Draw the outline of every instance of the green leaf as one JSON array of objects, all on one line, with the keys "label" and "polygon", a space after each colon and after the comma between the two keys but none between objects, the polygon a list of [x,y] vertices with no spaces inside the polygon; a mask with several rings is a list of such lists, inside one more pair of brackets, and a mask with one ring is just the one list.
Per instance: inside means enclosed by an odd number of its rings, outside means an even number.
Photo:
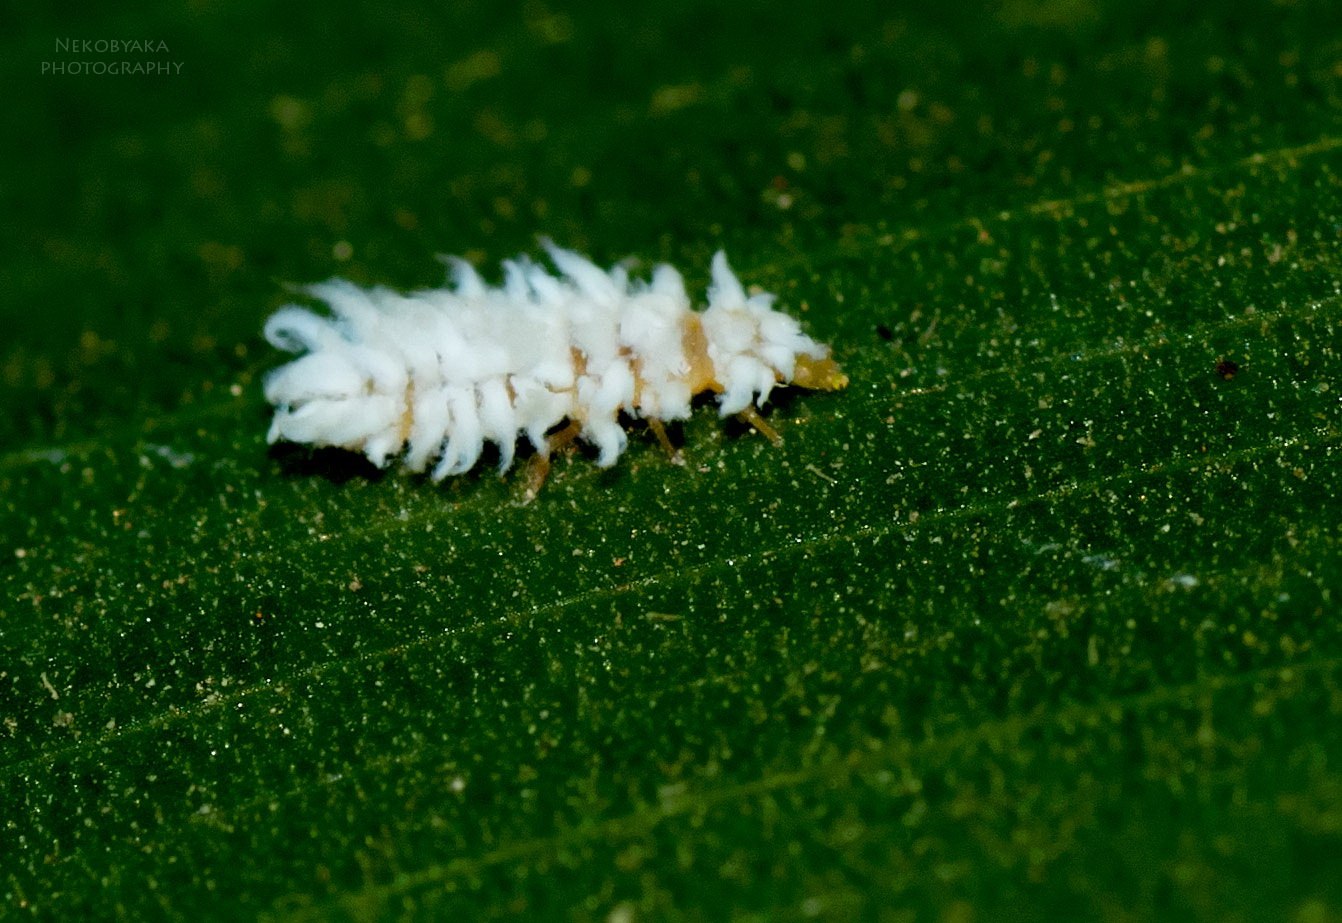
[{"label": "green leaf", "polygon": [[[14,129],[3,137],[6,297],[0,317],[0,897],[16,918],[514,919],[1333,919],[1342,913],[1342,642],[1339,522],[1342,133],[1337,6],[1321,2],[1237,5],[1060,1],[899,10],[864,4],[461,5],[125,7],[66,20],[35,6],[12,15],[3,57]],[[781,448],[703,408],[679,433],[688,465],[674,466],[644,429],[612,471],[578,452],[526,506],[522,478],[482,471],[438,485],[333,453],[268,448],[260,376],[279,361],[257,332],[291,285],[336,275],[407,288],[438,283],[434,252],[464,253],[483,266],[534,246],[539,232],[605,261],[673,261],[700,292],[715,248],[835,351],[853,382],[845,392],[782,394],[770,414]],[[94,63],[178,62],[163,75],[93,73]],[[100,39],[165,45],[100,51]]]}]

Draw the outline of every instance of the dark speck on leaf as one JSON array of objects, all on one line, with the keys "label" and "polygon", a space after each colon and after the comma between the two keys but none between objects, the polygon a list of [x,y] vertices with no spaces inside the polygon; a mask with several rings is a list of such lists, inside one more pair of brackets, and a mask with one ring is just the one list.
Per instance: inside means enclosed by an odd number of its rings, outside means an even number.
[{"label": "dark speck on leaf", "polygon": [[1240,370],[1239,364],[1227,359],[1220,359],[1217,363],[1215,369],[1217,375],[1224,380],[1229,381],[1236,377]]},{"label": "dark speck on leaf", "polygon": [[884,324],[879,324],[876,329],[877,334],[885,341],[892,341],[894,337],[894,334],[890,327]]}]

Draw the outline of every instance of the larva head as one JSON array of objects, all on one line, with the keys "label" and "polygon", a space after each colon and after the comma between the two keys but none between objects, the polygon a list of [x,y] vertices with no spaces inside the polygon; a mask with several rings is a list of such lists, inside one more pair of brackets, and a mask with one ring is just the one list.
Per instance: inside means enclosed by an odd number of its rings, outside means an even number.
[{"label": "larva head", "polygon": [[849,382],[848,376],[843,372],[833,358],[827,355],[822,358],[815,358],[806,354],[802,354],[797,357],[790,383],[799,387],[815,390],[831,391],[845,388]]},{"label": "larva head", "polygon": [[710,391],[719,394],[719,410],[724,415],[740,412],[752,404],[762,406],[775,386],[781,384],[817,390],[837,390],[847,386],[848,378],[829,355],[829,349],[806,336],[795,320],[768,307],[762,300],[736,309],[713,306],[701,314],[688,314],[682,334],[688,385],[691,393]]},{"label": "larva head", "polygon": [[775,381],[815,390],[837,390],[847,386],[848,378],[830,356],[828,348],[816,342],[802,332],[800,324],[791,316],[773,309],[774,295],[762,292],[750,296],[728,264],[724,253],[720,251],[713,257],[708,309],[703,315],[707,349],[721,390],[734,391],[723,372],[735,365],[739,368],[738,357],[749,357],[765,368],[746,373],[763,378],[765,369],[772,371]]}]

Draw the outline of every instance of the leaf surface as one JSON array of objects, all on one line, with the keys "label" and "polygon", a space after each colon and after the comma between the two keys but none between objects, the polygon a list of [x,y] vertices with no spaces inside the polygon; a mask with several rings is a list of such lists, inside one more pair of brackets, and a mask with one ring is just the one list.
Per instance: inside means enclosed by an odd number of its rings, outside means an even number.
[{"label": "leaf surface", "polygon": [[[0,353],[0,802],[0,891],[8,912],[42,918],[587,919],[1018,918],[1330,919],[1341,911],[1342,669],[1338,346],[1342,138],[1336,10],[1331,4],[1053,3],[915,11],[769,4],[480,8],[131,8],[63,24],[34,9],[3,39],[21,139],[7,138],[6,341]],[[435,251],[464,253],[483,267],[534,245],[538,231],[603,260],[673,261],[700,292],[715,248],[836,351],[853,383],[842,393],[780,395],[769,418],[785,437],[781,448],[703,408],[679,433],[688,465],[673,466],[644,429],[612,471],[572,456],[528,506],[521,477],[481,471],[438,486],[333,453],[268,449],[260,376],[278,361],[257,333],[289,285],[335,275],[406,288],[438,284]],[[118,60],[57,44],[72,35],[160,39],[168,49],[121,57],[181,62],[181,72],[154,78],[38,72],[40,63]]]}]

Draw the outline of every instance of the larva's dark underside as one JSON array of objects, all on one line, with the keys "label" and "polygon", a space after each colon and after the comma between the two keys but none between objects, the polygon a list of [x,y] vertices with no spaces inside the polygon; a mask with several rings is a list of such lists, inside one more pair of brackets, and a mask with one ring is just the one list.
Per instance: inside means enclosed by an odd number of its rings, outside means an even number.
[{"label": "larva's dark underside", "polygon": [[689,418],[695,395],[714,393],[722,416],[740,414],[772,439],[777,437],[756,411],[780,383],[825,391],[845,387],[847,380],[824,346],[807,337],[793,318],[773,309],[771,294],[748,295],[720,252],[714,258],[707,308],[694,311],[680,275],[671,266],[658,266],[647,283],[631,282],[622,266],[606,272],[578,254],[546,245],[560,277],[525,259],[504,262],[505,284],[491,289],[465,261],[453,260],[455,284],[449,288],[405,294],[333,280],[307,290],[331,308],[328,316],[295,305],[281,309],[266,322],[265,335],[274,346],[303,355],[269,375],[264,392],[276,409],[268,439],[359,451],[380,468],[397,456],[410,471],[429,471],[435,480],[468,471],[477,464],[488,442],[498,446],[500,470],[510,468],[519,438],[533,445],[541,478],[551,451],[577,438],[595,446],[598,466],[613,466],[628,442],[620,417],[642,418],[668,449],[663,423]]}]

